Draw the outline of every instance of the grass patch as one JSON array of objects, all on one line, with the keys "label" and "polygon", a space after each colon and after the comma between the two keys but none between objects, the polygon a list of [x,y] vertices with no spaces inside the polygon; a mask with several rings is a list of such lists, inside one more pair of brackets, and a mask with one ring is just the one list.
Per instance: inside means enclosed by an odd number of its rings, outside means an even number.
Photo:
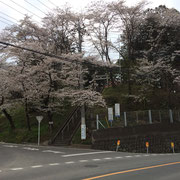
[{"label": "grass patch", "polygon": [[[36,119],[36,115],[39,115],[36,113],[31,113],[30,116],[31,131],[28,131],[27,126],[24,109],[21,105],[15,108],[17,109],[13,109],[8,113],[10,113],[13,119],[16,128],[15,130],[11,130],[9,123],[5,116],[1,113],[0,116],[0,141],[2,141],[12,143],[37,143],[38,133],[38,122]],[[59,129],[66,119],[67,115],[72,109],[71,107],[68,107],[60,113],[54,113],[53,116],[53,122],[54,122],[52,131],[50,131],[49,124],[46,114],[42,114],[44,118],[41,122],[41,142],[43,142],[47,141],[52,137],[54,136],[58,129]]]}]

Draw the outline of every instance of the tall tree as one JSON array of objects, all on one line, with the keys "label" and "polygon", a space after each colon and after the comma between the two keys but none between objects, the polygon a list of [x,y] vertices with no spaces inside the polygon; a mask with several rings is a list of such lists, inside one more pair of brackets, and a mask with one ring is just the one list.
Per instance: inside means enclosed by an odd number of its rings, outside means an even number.
[{"label": "tall tree", "polygon": [[113,13],[118,19],[118,24],[117,28],[118,28],[120,34],[119,39],[117,39],[118,44],[122,44],[121,48],[119,51],[117,47],[115,49],[119,52],[123,59],[123,60],[128,61],[124,64],[126,64],[126,70],[128,86],[128,91],[130,95],[131,93],[131,76],[132,72],[131,72],[133,65],[134,67],[135,59],[135,52],[134,45],[135,47],[134,39],[136,35],[139,25],[143,19],[142,17],[143,13],[144,7],[146,4],[145,0],[141,2],[136,5],[130,7],[126,6],[124,1],[120,0],[116,2],[114,2],[109,4],[109,7]]}]

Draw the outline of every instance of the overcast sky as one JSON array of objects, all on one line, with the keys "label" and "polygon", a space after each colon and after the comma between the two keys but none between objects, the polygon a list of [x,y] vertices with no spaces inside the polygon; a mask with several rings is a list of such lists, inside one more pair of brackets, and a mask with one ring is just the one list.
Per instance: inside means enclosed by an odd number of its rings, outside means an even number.
[{"label": "overcast sky", "polygon": [[[23,18],[23,14],[27,14],[32,15],[31,13],[26,10],[28,10],[34,13],[33,18],[34,20],[39,21],[41,20],[39,19],[45,15],[44,13],[46,13],[57,6],[62,7],[63,4],[67,3],[71,6],[72,6],[74,10],[79,11],[83,11],[84,7],[88,5],[91,1],[92,0],[0,0],[0,31],[8,24],[12,24],[13,22],[17,22],[18,20]],[[165,5],[170,8],[174,7],[180,11],[180,0],[152,0],[150,1],[151,3],[147,6],[151,7],[155,7],[161,5]],[[126,0],[128,6],[129,5],[130,6],[140,1],[136,0]],[[104,0],[109,2],[112,0]],[[9,15],[10,17],[6,16]]]},{"label": "overcast sky", "polygon": [[[24,14],[28,14],[28,15],[32,16],[33,20],[37,22],[41,21],[42,16],[43,18],[47,12],[50,11],[58,6],[58,7],[62,7],[63,5],[67,3],[76,11],[83,11],[84,9],[92,0],[0,0],[0,34],[4,28],[9,25],[13,25],[11,24],[16,23],[23,18]],[[165,5],[169,8],[175,8],[180,11],[180,0],[151,0],[149,5],[148,4],[147,8],[152,8],[156,7],[160,5]],[[127,5],[131,6],[139,2],[139,0],[126,0]],[[116,57],[114,58],[117,59],[118,55],[117,53],[111,52],[110,56]],[[117,38],[117,34],[112,34],[111,36],[113,40],[113,38]],[[85,48],[89,53],[91,48],[91,47],[85,47]],[[110,2],[113,0],[105,0],[104,1]]]}]

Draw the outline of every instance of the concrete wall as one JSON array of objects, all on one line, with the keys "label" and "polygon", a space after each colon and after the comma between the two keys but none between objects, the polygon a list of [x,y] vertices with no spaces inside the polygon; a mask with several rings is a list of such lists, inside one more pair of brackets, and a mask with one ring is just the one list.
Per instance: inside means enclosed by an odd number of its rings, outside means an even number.
[{"label": "concrete wall", "polygon": [[166,124],[162,124],[158,123],[160,124],[144,125],[134,127],[118,128],[111,128],[93,131],[92,136],[92,148],[94,149],[109,150],[115,150],[116,148],[117,140],[120,140],[120,144],[119,151],[137,152],[140,153],[146,152],[146,148],[145,144],[148,140],[149,144],[149,152],[152,153],[168,153],[172,152],[171,146],[171,142],[174,142],[175,146],[175,152],[180,152],[180,123],[172,124],[168,123]]}]

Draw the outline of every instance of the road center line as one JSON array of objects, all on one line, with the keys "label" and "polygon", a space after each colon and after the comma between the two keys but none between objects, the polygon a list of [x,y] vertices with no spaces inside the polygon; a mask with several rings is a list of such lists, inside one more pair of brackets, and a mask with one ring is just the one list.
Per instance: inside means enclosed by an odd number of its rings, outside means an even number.
[{"label": "road center line", "polygon": [[141,157],[141,155],[136,155],[133,157]]},{"label": "road center line", "polygon": [[107,160],[111,160],[113,158],[108,157],[103,159]]},{"label": "road center line", "polygon": [[3,145],[3,147],[16,148],[19,146],[11,145]]},{"label": "road center line", "polygon": [[42,165],[34,165],[36,166],[31,166],[31,168],[39,168],[44,166]]},{"label": "road center line", "polygon": [[70,162],[65,162],[65,164],[72,164],[76,162],[73,161],[68,161]]},{"label": "road center line", "polygon": [[88,160],[79,160],[79,162],[88,162]]},{"label": "road center line", "polygon": [[94,161],[100,161],[102,159],[91,159]]},{"label": "road center line", "polygon": [[59,164],[61,163],[52,163],[48,165],[52,166],[61,165]]},{"label": "road center line", "polygon": [[46,153],[53,153],[58,154],[59,153],[64,154],[64,152],[57,151],[49,150],[44,150],[41,152]]},{"label": "road center line", "polygon": [[133,156],[124,156],[127,158],[131,158]]},{"label": "road center line", "polygon": [[124,158],[120,156],[119,157],[115,157],[116,159],[120,159]]},{"label": "road center line", "polygon": [[25,150],[37,151],[40,149],[28,147],[23,147],[25,148],[21,148]]},{"label": "road center line", "polygon": [[173,165],[180,164],[180,162],[173,162],[171,163],[163,164],[151,166],[140,168],[133,169],[122,171],[117,172],[113,173],[106,174],[102,175],[89,178],[83,179],[84,180],[92,180],[101,178],[105,177],[110,176],[121,174],[125,174],[126,173],[138,171],[150,169],[161,167]]},{"label": "road center line", "polygon": [[20,167],[21,168],[13,168],[9,170],[11,170],[15,171],[24,169]]},{"label": "road center line", "polygon": [[74,154],[62,155],[62,157],[68,157],[77,156],[90,155],[94,154],[107,153],[112,153],[112,151],[99,151],[101,152],[96,152],[82,153]]}]

